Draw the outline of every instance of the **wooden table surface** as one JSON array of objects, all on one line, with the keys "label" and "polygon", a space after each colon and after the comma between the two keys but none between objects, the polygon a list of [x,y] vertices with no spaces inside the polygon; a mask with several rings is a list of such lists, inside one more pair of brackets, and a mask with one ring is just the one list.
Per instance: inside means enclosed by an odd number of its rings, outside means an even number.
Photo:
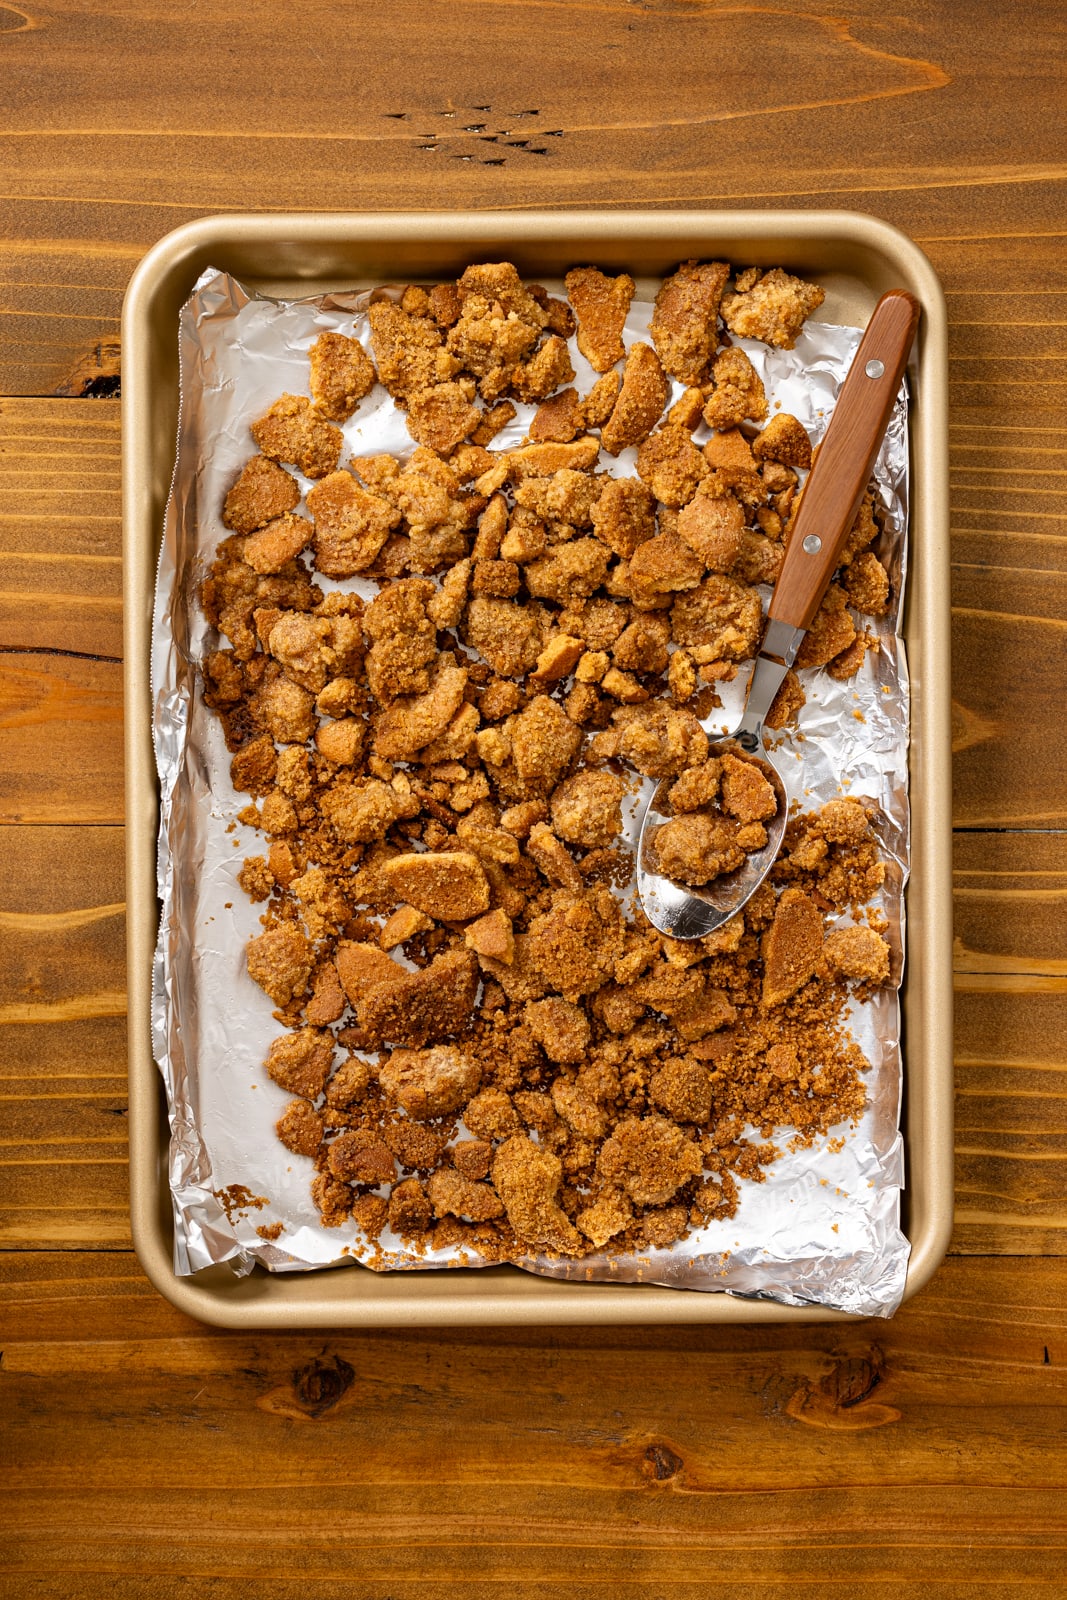
[{"label": "wooden table surface", "polygon": [[[0,1095],[0,1458],[5,1462],[4,1596],[412,1599],[429,1596],[747,1596],[791,1587],[846,1596],[1067,1594],[1067,744],[1063,711],[1067,617],[1067,310],[1063,3],[980,0],[854,0],[824,17],[797,0],[450,0],[160,5],[157,0],[6,0],[0,7]],[[957,1051],[957,1212],[951,1255],[931,1285],[890,1322],[796,1328],[481,1331],[242,1337],[197,1326],[156,1296],[131,1254],[126,1197],[120,544],[119,317],[122,292],[143,251],[175,225],[209,211],[622,206],[856,208],[892,221],[920,242],[943,280],[951,317]]]}]

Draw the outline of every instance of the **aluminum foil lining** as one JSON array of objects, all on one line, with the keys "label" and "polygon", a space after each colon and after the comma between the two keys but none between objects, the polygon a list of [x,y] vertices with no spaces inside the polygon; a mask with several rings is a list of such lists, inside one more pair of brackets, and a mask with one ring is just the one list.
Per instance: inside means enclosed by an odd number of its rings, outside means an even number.
[{"label": "aluminum foil lining", "polygon": [[[207,271],[198,282],[180,318],[181,406],[175,473],[166,514],[154,609],[152,672],[155,745],[161,790],[158,880],[162,911],[153,985],[153,1050],[166,1086],[171,1130],[169,1174],[174,1210],[176,1271],[182,1276],[223,1261],[243,1275],[257,1263],[278,1273],[369,1261],[371,1253],[354,1224],[324,1230],[310,1196],[311,1162],[283,1149],[273,1127],[289,1096],[267,1077],[262,1065],[277,1028],[268,999],[246,974],[246,941],[260,931],[259,914],[236,881],[243,859],[263,850],[263,838],[235,821],[247,798],[233,792],[220,724],[203,704],[197,663],[217,642],[197,603],[198,584],[225,532],[220,518],[225,493],[254,449],[248,427],[283,391],[308,395],[308,350],[324,328],[368,343],[368,290],[283,302],[251,293],[224,272]],[[518,1262],[532,1272],[580,1281],[640,1282],[890,1316],[901,1300],[910,1246],[898,1222],[904,1163],[899,1125],[902,1074],[899,993],[888,988],[851,1012],[851,1031],[870,1062],[868,1106],[858,1128],[839,1127],[810,1149],[782,1155],[760,1184],[742,1182],[739,1210],[671,1246],[632,1256]],[[888,871],[883,896],[896,975],[903,963],[903,892],[908,870],[908,677],[898,622],[905,574],[908,503],[907,396],[902,390],[875,471],[883,532],[875,548],[892,577],[893,613],[872,623],[880,642],[856,677],[840,684],[819,670],[802,674],[807,700],[796,726],[780,738],[788,795],[810,810],[843,793],[875,805]],[[808,323],[791,352],[739,340],[764,380],[770,406],[796,415],[815,442],[822,436],[860,335],[854,328]],[[346,424],[343,456],[389,452],[405,458],[414,447],[402,415],[379,385]],[[481,1265],[477,1255],[453,1249],[416,1257],[387,1231],[372,1262],[379,1271]],[[741,709],[747,673],[722,687],[724,731]],[[519,404],[515,421],[493,442],[496,450],[520,443],[535,408]],[[647,338],[651,303],[633,303],[623,342]],[[570,341],[578,391],[585,394],[597,377]],[[618,475],[634,474],[634,450],[599,465]],[[364,597],[374,595],[373,583],[350,580]],[[282,1224],[276,1243],[257,1231]]]}]

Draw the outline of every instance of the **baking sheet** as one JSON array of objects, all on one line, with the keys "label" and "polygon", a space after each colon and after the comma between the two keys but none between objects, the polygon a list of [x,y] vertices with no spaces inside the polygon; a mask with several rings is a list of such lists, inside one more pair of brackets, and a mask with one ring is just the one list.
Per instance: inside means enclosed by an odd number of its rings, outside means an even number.
[{"label": "baking sheet", "polygon": [[[175,1267],[181,1275],[221,1261],[244,1273],[257,1261],[276,1272],[323,1266],[371,1253],[354,1225],[323,1230],[308,1191],[312,1165],[279,1145],[272,1126],[289,1098],[262,1070],[267,1047],[278,1031],[269,1002],[245,972],[244,945],[260,929],[259,912],[235,882],[243,858],[262,849],[262,838],[234,821],[248,798],[233,793],[221,727],[202,702],[195,663],[216,643],[195,599],[198,583],[225,532],[220,515],[225,492],[254,449],[247,428],[282,391],[307,394],[307,351],[324,327],[366,339],[365,293],[281,303],[250,295],[228,275],[208,271],[199,281],[181,319],[182,404],[175,475],[167,513],[155,605],[153,645],[153,709],[162,798],[158,881],[163,910],[154,974],[153,1045],[167,1087],[172,1131],[170,1175],[175,1214]],[[901,1076],[898,994],[887,989],[852,1013],[852,1032],[871,1063],[865,1117],[839,1150],[822,1140],[773,1164],[763,1185],[743,1184],[736,1217],[704,1227],[672,1247],[637,1256],[518,1263],[551,1275],[724,1291],[879,1315],[891,1315],[902,1294],[909,1247],[898,1225],[903,1150],[898,1130]],[[906,398],[902,393],[875,472],[885,532],[876,548],[893,578],[893,614],[865,622],[882,640],[856,677],[840,684],[819,671],[802,674],[808,699],[796,728],[782,738],[787,791],[809,810],[844,792],[875,805],[889,872],[883,900],[899,976],[907,857],[907,674],[897,629],[906,555],[907,495]],[[860,333],[813,322],[790,353],[739,340],[763,378],[770,403],[799,417],[815,443],[824,430]],[[404,418],[379,386],[344,427],[345,457],[386,451],[407,456],[413,447]],[[478,1257],[454,1251],[414,1257],[386,1233],[374,1264],[394,1268],[479,1264]],[[519,405],[516,420],[493,443],[499,450],[521,441],[534,408]],[[745,672],[722,687],[724,728],[744,697]],[[651,305],[633,304],[623,342],[646,337]],[[596,377],[570,341],[577,388],[584,394]],[[635,451],[599,463],[619,475],[633,474]],[[256,1230],[281,1222],[280,1243],[266,1242]],[[370,596],[375,586],[355,579],[351,586]]]}]

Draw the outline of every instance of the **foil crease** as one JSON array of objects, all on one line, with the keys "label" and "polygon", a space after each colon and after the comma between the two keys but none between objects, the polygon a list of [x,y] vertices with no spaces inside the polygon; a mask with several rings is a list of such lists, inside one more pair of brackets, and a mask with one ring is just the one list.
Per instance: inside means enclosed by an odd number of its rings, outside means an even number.
[{"label": "foil crease", "polygon": [[[242,1276],[257,1264],[276,1272],[360,1263],[383,1271],[483,1265],[475,1254],[454,1249],[416,1256],[388,1233],[371,1249],[353,1225],[324,1230],[309,1194],[311,1164],[281,1147],[272,1128],[288,1097],[262,1070],[267,1048],[278,1030],[267,998],[246,974],[243,949],[260,930],[259,912],[236,883],[242,859],[263,849],[261,837],[235,821],[246,798],[233,792],[221,727],[203,704],[197,664],[216,641],[196,601],[198,584],[226,532],[220,520],[224,495],[253,449],[247,427],[283,392],[308,394],[307,350],[324,328],[367,340],[368,290],[283,302],[252,293],[224,272],[203,273],[180,318],[181,408],[174,476],[166,513],[154,605],[152,663],[153,730],[161,794],[158,876],[161,922],[153,972],[153,1045],[167,1095],[171,1131],[169,1173],[175,1225],[175,1270],[182,1276],[222,1262]],[[850,1012],[852,1033],[871,1064],[866,1112],[854,1131],[842,1126],[809,1149],[784,1153],[759,1184],[743,1182],[736,1217],[708,1225],[668,1248],[627,1256],[593,1255],[574,1262],[528,1257],[515,1263],[535,1273],[578,1281],[640,1282],[889,1317],[901,1302],[910,1246],[899,1225],[905,1160],[899,1126],[902,1080],[899,994],[893,986]],[[904,891],[908,870],[908,676],[900,623],[907,554],[908,490],[907,393],[902,387],[874,473],[882,532],[874,548],[890,573],[894,606],[887,618],[862,620],[880,639],[856,677],[840,684],[821,671],[801,674],[808,699],[796,726],[779,737],[788,795],[810,810],[843,793],[873,804],[888,871],[882,898],[897,985],[904,965]],[[791,352],[739,340],[765,382],[770,407],[797,415],[815,443],[822,436],[860,336],[857,329],[809,322]],[[343,458],[386,451],[405,457],[414,448],[403,417],[379,385],[344,426]],[[735,683],[722,686],[724,731],[739,713],[748,676],[744,668]],[[646,337],[652,304],[634,302],[623,338],[627,345]],[[519,405],[516,419],[493,443],[498,450],[521,442],[534,407]],[[596,376],[570,341],[578,392],[587,392]],[[636,451],[599,464],[620,476],[633,474]],[[370,598],[374,585],[354,579],[351,587]],[[280,1244],[262,1236],[280,1222]],[[323,589],[348,587],[316,577]]]}]

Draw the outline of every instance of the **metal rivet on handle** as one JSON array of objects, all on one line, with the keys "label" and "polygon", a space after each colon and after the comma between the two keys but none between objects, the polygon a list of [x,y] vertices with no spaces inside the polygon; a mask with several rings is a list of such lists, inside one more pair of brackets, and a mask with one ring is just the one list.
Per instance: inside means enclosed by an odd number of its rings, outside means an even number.
[{"label": "metal rivet on handle", "polygon": [[803,551],[810,555],[818,554],[822,547],[822,539],[817,535],[812,534],[805,537],[802,544]]},{"label": "metal rivet on handle", "polygon": [[874,380],[883,376],[885,370],[883,362],[877,359],[872,359],[866,363],[865,370],[866,375]]}]

